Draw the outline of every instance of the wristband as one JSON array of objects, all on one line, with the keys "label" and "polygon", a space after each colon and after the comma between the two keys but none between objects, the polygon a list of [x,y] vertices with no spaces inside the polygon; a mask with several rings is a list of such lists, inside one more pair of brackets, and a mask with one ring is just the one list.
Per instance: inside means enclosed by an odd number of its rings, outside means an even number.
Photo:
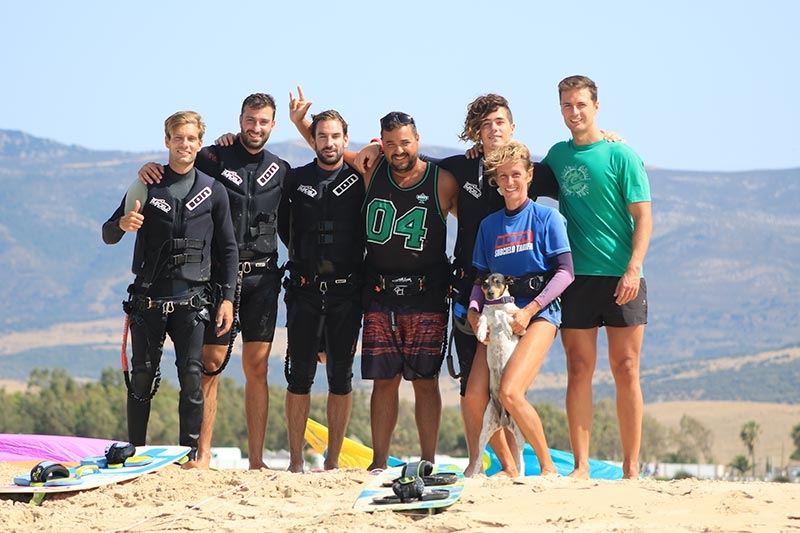
[{"label": "wristband", "polygon": [[383,147],[382,140],[379,138],[372,138],[369,143],[370,144],[376,143],[378,144],[380,153],[383,153]]}]

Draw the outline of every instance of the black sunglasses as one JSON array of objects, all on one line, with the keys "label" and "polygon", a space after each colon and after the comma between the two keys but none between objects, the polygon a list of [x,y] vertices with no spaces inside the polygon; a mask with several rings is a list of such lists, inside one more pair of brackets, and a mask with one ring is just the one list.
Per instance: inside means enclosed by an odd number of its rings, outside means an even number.
[{"label": "black sunglasses", "polygon": [[415,122],[412,116],[406,113],[394,111],[389,113],[380,119],[380,125],[382,130],[390,131],[402,126],[411,125],[415,125]]}]

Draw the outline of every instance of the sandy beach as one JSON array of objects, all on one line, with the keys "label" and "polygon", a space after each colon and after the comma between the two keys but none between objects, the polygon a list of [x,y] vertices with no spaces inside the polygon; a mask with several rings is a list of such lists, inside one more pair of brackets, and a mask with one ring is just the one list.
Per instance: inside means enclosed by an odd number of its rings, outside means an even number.
[{"label": "sandy beach", "polygon": [[[353,503],[371,476],[364,470],[344,470],[296,474],[280,471],[244,471],[240,470],[194,471],[170,467],[127,482],[79,492],[48,495],[39,507],[29,504],[30,495],[0,496],[0,529],[7,532],[117,531],[146,532],[251,532],[336,533],[369,531],[450,532],[534,531],[541,532],[781,532],[800,531],[800,484],[687,480],[581,481],[563,477],[552,478],[532,477],[517,479],[481,476],[467,480],[463,498],[449,509],[434,515],[418,516],[389,511],[369,513],[353,511]],[[14,464],[0,464],[0,475],[10,477],[17,473]]]}]

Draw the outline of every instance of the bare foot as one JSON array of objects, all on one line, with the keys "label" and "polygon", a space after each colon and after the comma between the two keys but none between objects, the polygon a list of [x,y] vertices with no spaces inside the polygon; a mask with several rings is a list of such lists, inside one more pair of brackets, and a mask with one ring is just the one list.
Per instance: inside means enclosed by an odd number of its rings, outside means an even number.
[{"label": "bare foot", "polygon": [[568,476],[568,477],[576,479],[581,479],[588,480],[589,478],[589,471],[585,469],[574,469]]},{"label": "bare foot", "polygon": [[466,478],[470,478],[480,473],[482,469],[479,467],[472,468],[474,467],[470,464],[464,471],[464,475]]},{"label": "bare foot", "polygon": [[298,464],[290,464],[287,469],[287,471],[294,473],[303,473],[304,471],[304,467],[303,463]]},{"label": "bare foot", "polygon": [[250,470],[256,470],[269,469],[269,467],[262,461],[251,461],[249,467]]},{"label": "bare foot", "polygon": [[542,468],[540,476],[557,476],[560,474],[554,466],[552,467]]},{"label": "bare foot", "polygon": [[196,460],[191,460],[186,462],[181,465],[181,469],[189,470],[192,469],[197,469],[201,468]]},{"label": "bare foot", "polygon": [[324,470],[334,470],[339,469],[338,460],[334,462],[332,461],[329,463],[326,459],[323,466]]},{"label": "bare foot", "polygon": [[624,472],[623,477],[623,479],[640,479],[640,476],[638,471],[634,471],[632,472]]},{"label": "bare foot", "polygon": [[193,468],[206,469],[210,468],[211,453],[202,453],[202,454],[198,452],[196,460],[193,462],[197,465]]}]

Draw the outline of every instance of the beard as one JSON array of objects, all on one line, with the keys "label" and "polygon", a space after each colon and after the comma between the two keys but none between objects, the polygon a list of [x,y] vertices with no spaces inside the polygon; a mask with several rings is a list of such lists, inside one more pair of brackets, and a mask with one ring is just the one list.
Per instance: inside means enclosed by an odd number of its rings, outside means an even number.
[{"label": "beard", "polygon": [[337,150],[332,154],[327,154],[323,151],[316,152],[317,157],[319,162],[323,164],[331,166],[336,165],[342,160],[343,156],[343,152]]},{"label": "beard", "polygon": [[251,150],[261,150],[265,145],[269,139],[269,135],[264,135],[262,139],[257,141],[251,140],[244,131],[240,135],[240,139],[243,145],[247,148]]},{"label": "beard", "polygon": [[399,163],[395,163],[393,157],[388,160],[390,169],[394,170],[396,172],[405,172],[413,169],[416,164],[418,160],[418,155],[416,154],[413,155],[407,154],[408,158]]}]

